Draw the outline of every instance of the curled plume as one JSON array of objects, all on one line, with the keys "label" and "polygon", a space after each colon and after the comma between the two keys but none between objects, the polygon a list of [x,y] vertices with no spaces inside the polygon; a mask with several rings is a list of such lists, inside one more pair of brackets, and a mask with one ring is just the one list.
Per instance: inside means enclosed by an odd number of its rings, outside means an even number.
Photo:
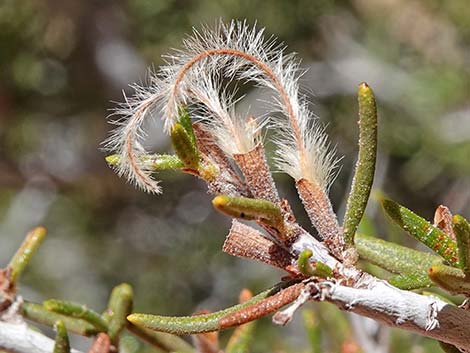
[{"label": "curled plume", "polygon": [[[248,26],[245,21],[232,21],[228,24],[219,21],[214,28],[203,27],[184,40],[182,49],[177,50],[171,55],[166,56],[167,64],[151,75],[149,87],[135,87],[135,96],[125,101],[116,112],[121,118],[116,121],[118,127],[108,141],[107,146],[121,155],[118,172],[148,192],[159,193],[161,188],[138,159],[145,151],[139,140],[145,135],[141,127],[146,117],[158,115],[163,118],[167,133],[178,119],[178,106],[195,104],[204,106],[197,116],[215,135],[224,151],[230,156],[236,153],[245,153],[254,148],[259,141],[259,130],[264,126],[275,129],[276,135],[274,141],[277,147],[276,160],[277,167],[297,180],[304,178],[318,185],[326,192],[331,181],[337,162],[331,150],[323,129],[308,108],[305,98],[300,94],[298,81],[302,73],[299,67],[299,61],[291,54],[285,55],[285,48],[273,39],[264,37],[264,29]],[[249,82],[261,87],[272,89],[275,93],[272,112],[281,112],[270,119],[264,118],[248,122],[234,113],[234,94],[228,92],[222,80]]]}]

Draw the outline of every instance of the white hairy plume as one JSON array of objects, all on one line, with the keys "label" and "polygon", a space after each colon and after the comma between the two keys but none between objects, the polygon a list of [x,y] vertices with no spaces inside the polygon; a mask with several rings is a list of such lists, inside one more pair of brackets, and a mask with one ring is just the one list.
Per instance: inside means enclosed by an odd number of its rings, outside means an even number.
[{"label": "white hairy plume", "polygon": [[[165,130],[169,131],[177,119],[178,106],[195,104],[205,108],[196,110],[201,121],[208,126],[228,155],[247,152],[256,146],[259,140],[259,130],[265,125],[276,130],[275,142],[277,146],[276,159],[277,167],[297,180],[304,178],[319,185],[326,191],[332,178],[332,172],[337,163],[329,147],[325,133],[307,107],[305,99],[299,92],[298,80],[302,73],[294,56],[284,54],[284,48],[272,38],[266,40],[263,35],[264,30],[248,26],[245,22],[231,21],[228,25],[220,22],[213,28],[204,27],[201,31],[194,30],[193,35],[183,40],[183,48],[166,57],[169,62],[156,73],[151,75],[149,88],[135,87],[135,96],[125,102],[116,113],[123,117],[116,122],[119,126],[108,141],[108,149],[117,150],[121,156],[118,172],[148,192],[160,193],[158,184],[143,167],[139,157],[146,153],[139,141],[144,135],[141,126],[146,118],[154,115],[162,117],[165,122]],[[273,112],[282,112],[270,121],[263,119],[253,122],[237,116],[234,110],[234,95],[227,92],[222,80],[249,82],[261,87],[266,87],[275,91]]]},{"label": "white hairy plume", "polygon": [[229,91],[222,85],[222,78],[218,75],[214,75],[210,76],[206,75],[199,79],[197,84],[191,85],[191,91],[198,101],[202,103],[201,109],[194,111],[192,115],[196,120],[201,121],[218,140],[218,144],[227,155],[232,156],[235,154],[247,153],[253,149],[260,141],[260,133],[267,120],[255,119],[247,120],[236,115],[235,106],[237,100],[235,100],[236,91]]}]

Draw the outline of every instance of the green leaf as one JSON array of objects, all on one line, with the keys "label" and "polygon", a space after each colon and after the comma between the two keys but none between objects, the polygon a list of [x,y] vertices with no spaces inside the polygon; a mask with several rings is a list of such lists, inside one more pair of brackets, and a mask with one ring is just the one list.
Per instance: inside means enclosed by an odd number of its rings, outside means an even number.
[{"label": "green leaf", "polygon": [[422,292],[421,290],[421,294],[427,296],[432,296],[437,298],[442,301],[451,305],[455,306],[455,303],[447,296],[430,291],[423,290]]},{"label": "green leaf", "polygon": [[283,222],[282,214],[280,208],[272,202],[266,200],[241,197],[235,197],[224,195],[219,195],[214,198],[212,202],[214,207],[221,212],[232,217],[248,220],[260,220],[278,229],[282,228]]},{"label": "green leaf", "polygon": [[426,273],[427,269],[436,263],[442,262],[442,259],[438,256],[412,249],[377,238],[358,233],[355,238],[355,246],[361,258],[393,273],[404,274],[413,274],[417,272],[422,272]]},{"label": "green leaf", "polygon": [[179,122],[183,127],[187,133],[193,145],[196,146],[196,139],[192,125],[191,117],[190,116],[188,111],[186,107],[182,106],[180,106],[178,112],[179,118]]},{"label": "green leaf", "polygon": [[131,286],[125,282],[113,288],[111,293],[105,317],[107,318],[108,324],[108,334],[113,345],[117,345],[119,340],[119,336],[122,330],[126,327],[127,323],[126,317],[132,312],[133,300],[133,291]]},{"label": "green leaf", "polygon": [[470,282],[461,269],[440,264],[441,265],[434,265],[428,270],[428,274],[432,281],[449,292],[455,294],[463,294],[469,297],[470,293]]},{"label": "green leaf", "polygon": [[136,326],[128,322],[127,327],[128,331],[140,338],[151,345],[164,351],[165,352],[193,353],[196,351],[185,341],[179,337],[175,335],[162,332],[151,331],[151,330]]},{"label": "green leaf", "polygon": [[308,340],[310,343],[311,353],[321,353],[322,351],[321,342],[321,338],[322,328],[320,327],[320,323],[317,317],[316,318],[316,313],[312,310],[302,310],[302,314],[304,326],[306,331]]},{"label": "green leaf", "polygon": [[[183,162],[175,155],[159,154],[147,154],[139,157],[140,161],[143,165],[143,168],[150,171],[173,170],[181,169],[185,166]],[[117,166],[120,161],[120,154],[108,155],[110,156],[104,157],[107,163],[112,166]]]},{"label": "green leaf", "polygon": [[243,303],[212,313],[200,315],[192,316],[174,317],[145,314],[140,314],[136,313],[128,316],[127,318],[132,324],[152,330],[180,335],[201,333],[215,331],[219,329],[219,320],[223,317],[254,304],[276,293],[281,289],[289,286],[292,282],[286,282],[278,285],[255,296],[251,299]]},{"label": "green leaf", "polygon": [[107,322],[102,318],[100,314],[86,307],[86,305],[81,304],[69,301],[58,300],[54,299],[50,299],[43,302],[43,306],[48,310],[64,315],[82,319],[88,322],[97,328],[101,332],[107,332],[108,328]]},{"label": "green leaf", "polygon": [[458,255],[460,266],[464,273],[464,274],[468,276],[470,272],[470,226],[468,222],[463,217],[459,215],[454,215],[452,221],[452,226],[456,237],[458,249]]},{"label": "green leaf", "polygon": [[256,325],[256,321],[253,321],[242,325],[236,328],[234,332],[230,338],[225,349],[225,353],[249,353],[250,346],[253,341],[253,336]]},{"label": "green leaf", "polygon": [[307,249],[307,250],[302,251],[299,255],[297,262],[297,266],[299,271],[305,276],[309,277],[314,275],[314,270],[309,260],[313,253],[311,250]]},{"label": "green leaf", "polygon": [[79,335],[86,336],[91,336],[99,333],[99,330],[94,326],[87,322],[83,320],[70,317],[60,314],[49,311],[40,304],[25,301],[22,306],[22,315],[26,318],[33,321],[43,324],[50,327],[53,327],[57,321],[62,321],[66,327],[67,331],[75,333]]},{"label": "green leaf", "polygon": [[333,270],[327,265],[319,261],[316,261],[314,266],[315,276],[323,278],[333,277]]},{"label": "green leaf", "polygon": [[309,261],[310,257],[314,254],[311,250],[308,249],[301,252],[298,259],[297,263],[299,271],[304,275],[308,277],[315,276],[323,278],[327,278],[333,276],[333,270],[327,265],[318,261],[313,264]]},{"label": "green leaf", "polygon": [[386,199],[382,201],[383,207],[392,220],[416,239],[424,244],[441,256],[450,264],[458,266],[458,260],[457,245],[455,241],[442,231],[432,225],[427,221],[410,210],[400,205],[393,201]]},{"label": "green leaf", "polygon": [[359,117],[359,126],[360,130],[359,141],[359,151],[350,193],[347,203],[343,224],[343,234],[345,243],[349,247],[354,246],[354,237],[367,205],[374,178],[377,149],[377,112],[375,98],[373,92],[366,83],[361,83],[358,89]]},{"label": "green leaf", "polygon": [[55,323],[54,327],[56,332],[55,343],[53,353],[70,353],[70,347],[69,340],[67,332],[64,322],[60,320]]},{"label": "green leaf", "polygon": [[120,159],[121,159],[119,154],[112,154],[114,155],[109,155],[105,157],[105,161],[111,166],[116,166],[120,163]]},{"label": "green leaf", "polygon": [[171,137],[172,143],[176,153],[180,160],[184,163],[185,167],[194,170],[198,170],[199,166],[200,156],[197,147],[192,140],[190,136],[184,127],[179,123],[175,123],[171,130]]},{"label": "green leaf", "polygon": [[398,288],[406,290],[411,290],[430,287],[434,285],[433,281],[429,277],[426,272],[416,273],[392,276],[388,280],[389,283]]},{"label": "green leaf", "polygon": [[11,270],[10,281],[15,284],[19,281],[18,280],[45,237],[47,232],[45,228],[41,227],[37,227],[28,233],[25,239],[11,260],[8,266]]}]

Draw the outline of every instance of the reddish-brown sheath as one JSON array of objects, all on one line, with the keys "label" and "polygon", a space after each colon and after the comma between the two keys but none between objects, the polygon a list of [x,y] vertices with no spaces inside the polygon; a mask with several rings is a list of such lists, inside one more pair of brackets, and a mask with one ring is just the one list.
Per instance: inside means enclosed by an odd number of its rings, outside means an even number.
[{"label": "reddish-brown sheath", "polygon": [[305,285],[304,283],[298,283],[286,288],[275,294],[257,303],[233,313],[226,315],[219,320],[219,326],[221,329],[240,325],[252,321],[269,314],[292,302],[297,299]]}]

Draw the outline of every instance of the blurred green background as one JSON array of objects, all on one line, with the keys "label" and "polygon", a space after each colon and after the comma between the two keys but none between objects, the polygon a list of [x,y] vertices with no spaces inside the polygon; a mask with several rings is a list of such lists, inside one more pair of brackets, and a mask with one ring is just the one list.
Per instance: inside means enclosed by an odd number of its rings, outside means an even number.
[{"label": "blurred green background", "polygon": [[[230,220],[214,212],[203,183],[186,175],[162,173],[164,195],[147,196],[116,176],[107,166],[100,145],[112,128],[106,120],[114,101],[122,101],[122,89],[131,95],[130,82],[145,82],[148,68],[163,63],[161,55],[179,46],[182,38],[203,23],[211,25],[218,19],[247,19],[279,38],[301,57],[308,71],[300,82],[312,100],[312,108],[325,124],[342,160],[342,169],[330,193],[335,207],[341,215],[356,153],[357,131],[356,87],[362,80],[369,83],[377,95],[380,118],[380,151],[375,194],[384,193],[431,220],[435,207],[443,202],[454,212],[470,217],[470,7],[467,0],[376,0],[327,1],[191,0],[80,1],[68,0],[1,0],[0,13],[0,262],[5,265],[29,228],[42,223],[50,232],[23,280],[21,292],[26,298],[39,301],[51,297],[81,301],[101,311],[113,286],[126,280],[135,290],[135,310],[163,314],[189,314],[200,308],[217,309],[234,303],[242,287],[258,291],[278,281],[281,273],[266,266],[232,258],[220,251]],[[377,337],[377,347],[363,347],[364,351],[439,351],[436,343],[396,331],[384,330],[367,321],[348,326],[343,316],[333,307],[313,305],[325,329],[322,350],[326,352],[356,352],[341,341],[353,339],[351,333],[363,325]],[[292,352],[311,351],[299,316],[285,328],[274,327],[268,319],[261,320],[253,352]],[[412,246],[411,239],[389,226],[375,200],[368,206],[369,231]],[[291,179],[279,174],[275,176],[282,194],[295,204],[296,213],[305,226],[310,228],[296,199]],[[162,133],[159,121],[149,128],[148,146],[155,151],[169,151],[169,139]],[[263,112],[253,105],[260,92],[253,91],[246,97],[254,112]],[[78,347],[86,347],[89,341],[74,338]],[[407,337],[400,341],[390,337]]]}]

